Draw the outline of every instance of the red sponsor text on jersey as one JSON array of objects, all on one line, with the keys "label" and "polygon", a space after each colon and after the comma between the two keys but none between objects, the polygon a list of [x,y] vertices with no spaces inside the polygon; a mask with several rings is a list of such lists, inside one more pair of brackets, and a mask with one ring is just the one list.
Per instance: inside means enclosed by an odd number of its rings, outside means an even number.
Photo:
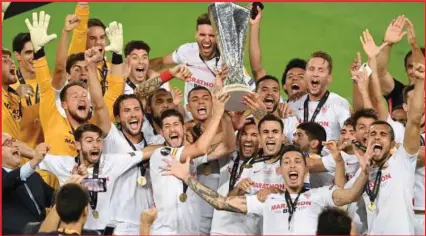
[{"label": "red sponsor text on jersey", "polygon": [[273,187],[283,190],[285,189],[285,185],[283,184],[276,184],[262,183],[254,182],[253,185],[253,187],[260,189],[269,188],[269,187]]},{"label": "red sponsor text on jersey", "polygon": [[[271,210],[274,211],[274,210],[278,210],[282,209],[287,208],[287,204],[283,204],[285,203],[281,204],[276,204],[271,206]],[[311,206],[311,201],[300,201],[302,202],[297,202],[296,206]]]}]

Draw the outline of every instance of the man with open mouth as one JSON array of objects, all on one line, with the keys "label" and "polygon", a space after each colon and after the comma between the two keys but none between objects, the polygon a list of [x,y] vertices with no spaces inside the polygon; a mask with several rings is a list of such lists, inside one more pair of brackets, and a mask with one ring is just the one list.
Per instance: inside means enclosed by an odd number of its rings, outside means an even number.
[{"label": "man with open mouth", "polygon": [[[304,77],[306,66],[306,61],[301,59],[295,58],[289,61],[286,66],[284,72],[282,76],[281,85],[284,91],[287,95],[287,101],[295,100],[301,96],[306,93],[306,83]],[[258,13],[255,19],[250,19],[250,38],[249,57],[251,70],[254,77],[256,81],[267,75],[267,72],[261,63],[260,33],[260,24],[262,17],[263,11],[258,6]],[[280,101],[285,101],[280,96]]]},{"label": "man with open mouth", "polygon": [[[258,121],[262,119],[264,115],[268,114],[272,114],[276,116],[281,118],[284,126],[283,129],[283,133],[289,142],[292,142],[293,138],[293,134],[299,122],[294,114],[291,114],[289,107],[287,104],[280,103],[280,88],[278,79],[270,75],[266,75],[256,81],[256,92],[245,95],[242,102],[250,108],[253,115]],[[283,113],[281,107],[286,107],[288,111]]]},{"label": "man with open mouth", "polygon": [[[258,152],[259,148],[259,132],[256,124],[253,118],[246,118],[244,125],[237,133],[237,141],[238,149],[233,153],[232,153],[228,159],[221,159],[227,162],[221,165],[218,192],[222,195],[228,195],[230,191],[236,188],[246,188],[242,186],[247,185],[251,183],[247,177],[245,181],[239,181],[244,170],[244,163]],[[210,234],[215,235],[244,234],[249,234],[252,232],[245,222],[245,216],[230,212],[214,210]]]},{"label": "man with open mouth", "polygon": [[38,166],[40,169],[48,171],[57,176],[61,186],[72,174],[75,171],[90,178],[106,178],[106,192],[95,192],[91,193],[89,216],[85,226],[86,229],[97,230],[103,230],[110,221],[112,216],[112,194],[115,190],[117,181],[122,175],[142,161],[149,159],[155,147],[148,147],[140,150],[129,152],[124,151],[118,154],[104,154],[103,149],[104,143],[103,138],[103,130],[93,124],[85,124],[77,128],[74,133],[76,142],[75,146],[78,151],[78,155],[74,157],[70,156],[62,156],[47,154],[44,160]]},{"label": "man with open mouth", "polygon": [[[183,44],[177,48],[174,52],[162,57],[151,59],[150,64],[151,69],[158,71],[162,70],[163,68],[178,64],[186,64],[189,68],[192,74],[192,78],[188,81],[186,81],[184,91],[184,106],[188,105],[188,95],[191,90],[196,87],[201,86],[208,88],[210,90],[214,87],[216,79],[217,72],[221,70],[224,62],[223,58],[220,55],[216,39],[216,35],[209,18],[208,14],[204,13],[197,18],[196,23],[196,29],[195,38],[196,42]],[[245,76],[244,80],[253,90],[255,85],[253,80],[245,70]],[[191,114],[187,110],[185,120],[192,120]]]},{"label": "man with open mouth", "polygon": [[[212,96],[210,91],[204,87],[195,87],[188,93],[188,103],[186,106],[187,111],[191,113],[193,120],[186,123],[187,135],[191,134],[192,138],[188,142],[194,143],[201,135],[208,126],[208,124],[212,118]],[[213,160],[203,164],[197,168],[197,180],[213,189],[217,190],[219,186],[220,174],[222,167],[224,164],[221,158],[220,160]],[[233,132],[232,122],[227,114],[224,114],[223,119],[217,133],[212,142],[212,148],[214,149],[222,143],[231,142],[235,143],[235,136]],[[201,216],[199,221],[200,223],[200,234],[205,235],[209,235],[211,230],[211,226],[213,215],[213,207],[198,197],[197,202],[199,205]],[[229,153],[234,152],[235,147],[229,151]],[[231,134],[225,137],[225,133]]]},{"label": "man with open mouth", "polygon": [[[404,140],[402,145],[398,148],[396,152],[392,153],[391,149],[395,147],[395,135],[392,127],[386,121],[376,121],[372,123],[368,132],[367,143],[369,147],[372,147],[372,162],[373,166],[363,198],[367,207],[368,229],[368,234],[402,234],[413,235],[416,231],[413,222],[415,222],[413,205],[416,167],[424,167],[424,157],[419,159],[419,151],[421,139],[421,122],[424,112],[424,65],[416,65],[417,74],[411,99],[408,105],[408,110],[407,123],[404,134]],[[352,180],[345,186],[350,186],[354,183]],[[358,170],[357,175],[361,172]]]},{"label": "man with open mouth", "polygon": [[[206,129],[197,141],[192,144],[185,143],[185,127],[183,117],[181,113],[174,109],[170,109],[162,112],[160,120],[161,134],[165,139],[166,147],[156,149],[150,161],[150,175],[152,179],[153,186],[154,200],[158,212],[157,217],[151,228],[151,234],[200,234],[200,211],[198,202],[195,193],[188,189],[188,186],[176,178],[163,175],[163,161],[177,158],[183,162],[187,157],[191,157],[191,174],[196,176],[198,166],[207,162],[213,160],[230,155],[229,148],[226,144],[209,154],[209,149],[216,134],[220,123],[223,117],[225,104],[229,98],[228,94],[219,95],[213,94],[213,115]],[[230,134],[225,132],[223,136],[232,135],[233,131],[231,128]],[[235,142],[235,135],[233,139]]]},{"label": "man with open mouth", "polygon": [[189,173],[189,159],[183,164],[176,160],[165,167],[168,175],[173,175],[185,182],[190,188],[217,209],[262,217],[263,221],[263,230],[262,234],[267,235],[298,234],[311,235],[316,233],[318,216],[323,209],[328,206],[343,206],[357,200],[361,195],[368,177],[368,173],[369,169],[368,164],[371,157],[367,155],[363,156],[359,155],[363,170],[351,188],[347,189],[339,189],[328,187],[306,190],[304,183],[305,175],[308,170],[303,152],[298,148],[294,146],[287,146],[282,151],[282,155],[278,158],[280,165],[280,171],[285,186],[284,193],[276,194],[272,194],[267,197],[265,202],[260,202],[257,195],[250,195],[235,197],[224,197],[212,190],[196,181]]},{"label": "man with open mouth", "polygon": [[335,93],[329,91],[328,88],[332,80],[332,72],[333,64],[331,56],[325,52],[321,51],[315,51],[311,56],[307,63],[305,75],[305,80],[307,84],[307,88],[308,94],[295,101],[288,102],[290,106],[296,113],[296,115],[300,123],[305,122],[316,122],[322,125],[325,129],[327,133],[327,140],[339,140],[340,130],[343,126],[345,120],[350,117],[350,105],[347,100]]}]

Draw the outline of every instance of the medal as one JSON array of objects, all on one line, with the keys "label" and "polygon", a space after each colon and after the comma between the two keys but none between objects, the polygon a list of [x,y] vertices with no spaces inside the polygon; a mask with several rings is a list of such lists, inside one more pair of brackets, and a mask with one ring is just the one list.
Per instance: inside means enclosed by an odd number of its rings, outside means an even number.
[{"label": "medal", "polygon": [[209,165],[205,165],[202,170],[203,174],[206,176],[210,175],[212,172],[212,170],[210,166]]},{"label": "medal", "polygon": [[92,213],[93,217],[96,219],[100,218],[99,217],[99,212],[97,210],[93,210]]},{"label": "medal", "polygon": [[368,209],[371,211],[375,211],[376,210],[376,206],[374,202],[370,202],[369,206],[368,204]]},{"label": "medal", "polygon": [[245,163],[244,168],[249,169],[253,167],[251,164],[246,164]]},{"label": "medal", "polygon": [[185,202],[187,199],[187,194],[186,193],[182,193],[179,195],[179,199],[181,202]]},{"label": "medal", "polygon": [[138,176],[137,182],[139,186],[145,186],[147,182],[146,178],[144,176],[140,176],[139,178]]}]

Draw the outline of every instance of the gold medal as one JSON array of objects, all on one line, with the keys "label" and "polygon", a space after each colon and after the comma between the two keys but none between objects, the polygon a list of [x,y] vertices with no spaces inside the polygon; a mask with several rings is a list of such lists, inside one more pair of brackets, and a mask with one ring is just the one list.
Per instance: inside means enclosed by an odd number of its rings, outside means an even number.
[{"label": "gold medal", "polygon": [[93,217],[96,219],[100,218],[99,217],[99,212],[97,210],[93,210],[92,213]]},{"label": "gold medal", "polygon": [[186,193],[182,193],[179,195],[179,199],[181,202],[185,202],[187,199],[187,194]]},{"label": "gold medal", "polygon": [[144,176],[140,176],[139,178],[138,176],[137,182],[139,186],[145,186],[147,182],[146,178]]},{"label": "gold medal", "polygon": [[249,169],[253,167],[251,164],[246,164],[245,163],[244,168]]},{"label": "gold medal", "polygon": [[368,206],[368,209],[371,211],[375,211],[376,210],[376,206],[374,202],[370,202]]},{"label": "gold medal", "polygon": [[210,175],[212,173],[212,169],[209,165],[205,165],[202,169],[203,174],[206,176]]}]

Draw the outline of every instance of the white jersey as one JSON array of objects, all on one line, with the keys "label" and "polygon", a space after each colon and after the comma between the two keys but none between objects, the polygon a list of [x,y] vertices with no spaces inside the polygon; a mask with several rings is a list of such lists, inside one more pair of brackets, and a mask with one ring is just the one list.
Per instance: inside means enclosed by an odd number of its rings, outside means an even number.
[{"label": "white jersey", "polygon": [[296,116],[292,116],[284,119],[282,119],[284,126],[283,133],[290,143],[293,143],[294,133],[297,129],[298,125],[300,124]]},{"label": "white jersey", "polygon": [[[320,124],[325,129],[327,136],[327,140],[339,140],[340,131],[343,126],[345,121],[350,117],[350,105],[348,101],[342,97],[332,92],[331,91],[327,100],[316,117],[315,122]],[[304,103],[308,95],[304,95],[304,96],[297,100],[288,103],[291,108],[296,112],[296,116],[300,123],[304,123]],[[309,111],[308,121],[310,121],[320,101],[309,101],[308,105]]]},{"label": "white jersey", "polygon": [[[220,174],[220,160],[214,160],[198,167],[197,170],[197,181],[213,190],[217,191],[219,186]],[[200,224],[200,235],[210,235],[211,225],[213,214],[214,209],[212,206],[199,196],[196,196],[200,211],[201,216],[199,220]],[[207,175],[202,174],[205,167],[205,165],[211,168],[211,173]]]},{"label": "white jersey", "polygon": [[[188,94],[194,87],[201,86],[211,89],[214,87],[215,82],[216,78],[215,74],[215,70],[220,70],[223,62],[222,57],[215,57],[208,61],[203,61],[200,56],[198,44],[196,42],[184,44],[174,51],[172,55],[173,62],[176,64],[184,64],[188,67],[192,74],[191,81],[185,83],[184,96],[184,103],[186,106],[187,102]],[[245,76],[244,80],[249,87],[253,90],[255,89],[255,82],[248,74],[245,69]]]},{"label": "white jersey", "polygon": [[[347,212],[352,219],[356,227],[357,233],[362,234],[366,233],[368,227],[367,223],[366,210],[364,201],[361,197],[357,202],[354,202],[348,205]],[[348,180],[351,180],[356,174],[360,166],[358,158],[354,155],[348,154],[342,151],[341,150],[341,155],[344,162],[345,169],[345,173]],[[322,157],[321,159],[324,166],[330,174],[335,175],[336,163],[331,155],[327,155]]]},{"label": "white jersey", "polygon": [[[258,162],[253,164],[252,168],[244,168],[240,178],[237,182],[236,185],[243,179],[250,178],[253,182],[253,186],[249,189],[248,194],[252,195],[256,195],[259,191],[265,188],[271,187],[275,187],[281,190],[285,190],[284,180],[281,174],[280,166],[280,162],[276,161],[275,163],[269,164],[265,162]],[[245,216],[245,226],[250,234],[261,234],[261,220],[258,216],[252,215]]]},{"label": "white jersey", "polygon": [[[199,234],[199,224],[198,220],[200,216],[199,208],[196,199],[196,195],[189,186],[186,191],[187,199],[185,202],[180,202],[179,197],[183,192],[184,185],[182,181],[172,176],[163,176],[164,171],[159,167],[163,167],[167,164],[163,160],[172,160],[172,156],[179,160],[180,160],[184,147],[177,148],[163,147],[157,149],[154,151],[150,160],[150,173],[153,186],[154,200],[157,210],[157,217],[151,227],[151,235],[197,234]],[[207,156],[205,155],[192,160],[191,159],[190,169],[190,173],[193,177],[197,176],[196,170],[199,165],[207,162]],[[168,154],[163,151],[169,150]]]},{"label": "white jersey", "polygon": [[395,143],[400,144],[402,144],[404,140],[405,131],[405,127],[399,122],[395,122],[391,117],[390,115],[389,115],[386,121],[387,122],[390,124],[394,132],[395,136]]},{"label": "white jersey", "polygon": [[[312,189],[301,194],[296,205],[296,210],[293,214],[289,230],[289,213],[287,204],[284,194],[270,194],[264,203],[260,202],[255,195],[247,196],[247,214],[254,214],[263,218],[263,235],[283,235],[287,234],[306,235],[315,235],[317,230],[318,217],[324,208],[328,206],[335,207],[332,196],[333,190],[328,187],[324,187],[320,188]],[[298,194],[290,194],[293,203]]]},{"label": "white jersey", "polygon": [[[414,235],[414,218],[413,203],[414,174],[416,166],[417,154],[413,155],[409,155],[401,145],[393,156],[391,156],[382,170],[382,174],[379,193],[375,200],[376,210],[372,211],[366,209],[368,221],[368,234],[373,235]],[[378,171],[378,167],[370,171],[369,184],[371,190],[374,186],[374,181]],[[364,192],[363,197],[366,207],[370,202],[368,195]],[[352,186],[356,178],[352,178],[346,185],[345,188]],[[359,176],[361,170],[360,168],[355,176]]]},{"label": "white jersey", "polygon": [[[425,168],[424,166],[420,168],[416,168],[415,175],[414,195],[415,199],[414,200],[414,210],[420,210],[424,211],[425,209]],[[425,134],[423,132],[420,136],[424,139],[425,138]],[[424,145],[423,147],[420,148],[424,148]]]},{"label": "white jersey", "polygon": [[[89,206],[89,212],[87,221],[84,228],[93,230],[104,229],[107,224],[111,222],[112,218],[111,203],[112,194],[114,190],[117,181],[120,176],[128,170],[135,166],[143,160],[143,153],[139,151],[135,152],[132,152],[120,154],[101,154],[100,160],[98,178],[106,178],[107,182],[106,186],[107,192],[98,192],[98,196],[96,209],[99,213],[99,218],[95,219],[92,214],[92,210]],[[65,184],[66,180],[71,176],[71,171],[76,163],[74,157],[68,156],[56,156],[48,154],[39,165],[39,169],[48,171],[57,176],[61,186]],[[87,168],[89,178],[93,177],[93,168]]]},{"label": "white jersey", "polygon": [[[210,235],[248,235],[252,233],[249,227],[246,226],[246,216],[242,214],[225,211],[214,210],[213,217]],[[222,196],[227,196],[229,192],[229,183],[233,167],[237,158],[237,152],[234,152],[229,160],[230,161],[221,167],[218,193]],[[243,161],[243,160],[239,160],[237,172],[237,176]]]},{"label": "white jersey", "polygon": [[[141,175],[140,167],[134,166],[118,178],[112,195],[111,204],[113,220],[118,223],[122,222],[131,223],[138,226],[140,222],[139,218],[142,211],[153,207],[153,201],[151,180],[149,174],[149,168],[145,170],[144,175],[147,181],[146,186],[141,186],[137,185],[137,180]],[[129,152],[142,150],[146,145],[146,141],[144,140],[137,144],[133,144],[133,147],[129,144],[121,131],[114,125],[112,125],[110,130],[104,141],[104,145],[103,149],[105,154],[106,153]]]}]

